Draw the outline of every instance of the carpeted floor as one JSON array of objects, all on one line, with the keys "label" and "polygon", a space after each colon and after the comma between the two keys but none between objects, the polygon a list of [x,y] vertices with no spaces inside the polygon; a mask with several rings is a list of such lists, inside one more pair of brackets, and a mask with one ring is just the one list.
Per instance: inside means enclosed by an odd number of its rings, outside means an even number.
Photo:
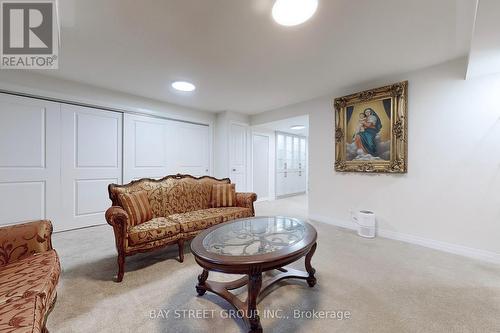
[{"label": "carpeted floor", "polygon": [[[473,260],[396,241],[379,238],[372,240],[362,239],[350,231],[324,224],[312,222],[318,230],[319,241],[313,264],[317,270],[318,285],[310,289],[304,281],[284,283],[261,301],[258,306],[261,311],[280,309],[280,312],[267,312],[262,321],[264,332],[290,333],[309,332],[500,332],[500,266]],[[54,245],[61,258],[63,273],[58,289],[58,302],[47,323],[50,332],[130,332],[215,333],[246,332],[241,321],[228,318],[230,306],[218,297],[209,293],[202,297],[197,297],[194,287],[200,270],[189,251],[183,264],[176,260],[177,249],[173,247],[151,253],[128,258],[123,283],[116,283],[112,280],[116,272],[116,258],[112,228],[106,225],[82,230],[54,234]],[[257,203],[257,215],[306,215],[305,197],[301,196],[270,202]],[[328,311],[327,316],[349,312],[349,319],[325,318],[321,319],[297,318],[297,310]],[[210,279],[228,280],[228,275],[211,274]],[[299,314],[305,317],[313,312]],[[196,312],[187,310],[210,310]]]}]

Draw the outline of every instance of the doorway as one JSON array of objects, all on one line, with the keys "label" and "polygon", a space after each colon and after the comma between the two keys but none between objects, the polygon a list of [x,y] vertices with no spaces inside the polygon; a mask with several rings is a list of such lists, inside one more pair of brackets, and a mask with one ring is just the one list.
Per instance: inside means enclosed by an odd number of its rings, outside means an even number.
[{"label": "doorway", "polygon": [[309,115],[302,115],[260,124],[252,125],[251,145],[252,159],[249,165],[251,178],[249,183],[253,192],[257,193],[259,201],[266,200],[272,201],[283,198],[294,196],[301,196],[306,199],[297,202],[307,202],[308,180],[308,157]]}]

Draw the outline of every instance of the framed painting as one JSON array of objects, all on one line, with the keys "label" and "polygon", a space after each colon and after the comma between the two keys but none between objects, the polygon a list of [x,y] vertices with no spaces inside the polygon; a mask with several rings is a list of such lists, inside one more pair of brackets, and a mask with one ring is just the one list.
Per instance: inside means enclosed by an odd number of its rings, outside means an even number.
[{"label": "framed painting", "polygon": [[335,119],[335,170],[339,172],[371,172],[394,173],[407,173],[407,107],[408,81],[394,84],[345,96],[334,99]]}]

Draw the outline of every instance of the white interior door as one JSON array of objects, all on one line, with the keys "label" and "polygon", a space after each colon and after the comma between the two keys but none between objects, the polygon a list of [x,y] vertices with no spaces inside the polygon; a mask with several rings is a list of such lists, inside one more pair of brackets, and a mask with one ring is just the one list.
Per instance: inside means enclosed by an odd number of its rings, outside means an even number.
[{"label": "white interior door", "polygon": [[61,156],[62,168],[61,189],[64,194],[62,199],[63,207],[63,218],[60,223],[58,230],[65,230],[105,223],[104,212],[110,205],[107,188],[110,183],[121,183],[122,179],[122,113],[114,112],[63,104],[61,109],[62,129],[62,152]]},{"label": "white interior door", "polygon": [[247,126],[235,123],[230,123],[229,140],[229,150],[230,172],[230,178],[232,183],[236,184],[236,189],[241,192],[247,190],[247,184],[246,180],[247,176],[246,162],[247,150]]},{"label": "white interior door", "polygon": [[270,152],[269,137],[265,135],[253,134],[252,143],[252,169],[253,173],[252,177],[253,181],[253,192],[255,192],[260,200],[265,200],[269,199],[270,183],[269,171],[270,165]]},{"label": "white interior door", "polygon": [[60,190],[59,185],[60,163],[60,105],[56,103],[4,94],[0,94],[0,225],[11,224],[28,220],[48,218],[52,220],[57,228],[60,222]]}]

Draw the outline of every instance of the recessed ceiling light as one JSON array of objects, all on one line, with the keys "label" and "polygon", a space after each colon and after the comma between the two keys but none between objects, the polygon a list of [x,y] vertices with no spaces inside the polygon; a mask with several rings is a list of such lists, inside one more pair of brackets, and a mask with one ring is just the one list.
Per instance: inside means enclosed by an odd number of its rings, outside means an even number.
[{"label": "recessed ceiling light", "polygon": [[301,130],[305,128],[305,126],[303,125],[296,125],[289,127],[293,130]]},{"label": "recessed ceiling light", "polygon": [[313,16],[317,9],[318,5],[318,0],[276,0],[273,6],[272,11],[272,16],[277,23],[281,25],[287,26],[291,26],[298,25],[306,21]]},{"label": "recessed ceiling light", "polygon": [[176,81],[171,84],[171,86],[176,90],[186,92],[190,92],[195,90],[196,89],[195,85],[189,82],[183,81]]}]

